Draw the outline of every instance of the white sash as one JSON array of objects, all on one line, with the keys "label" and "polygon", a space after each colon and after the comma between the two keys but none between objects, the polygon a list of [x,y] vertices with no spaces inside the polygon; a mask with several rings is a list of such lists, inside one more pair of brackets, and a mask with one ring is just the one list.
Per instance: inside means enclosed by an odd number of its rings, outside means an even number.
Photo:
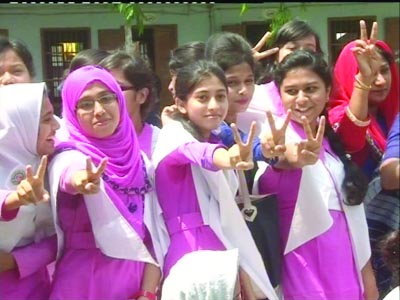
[{"label": "white sash", "polygon": [[[232,249],[237,248],[239,251],[240,266],[246,271],[252,280],[253,286],[258,295],[271,299],[278,299],[278,298],[271,284],[263,263],[262,258],[256,246],[249,230],[241,214],[235,201],[235,197],[238,186],[238,182],[235,174],[233,170],[218,171],[210,171],[200,167],[192,165],[192,171],[198,199],[204,223],[210,226],[227,249]],[[187,142],[196,141],[183,127],[180,122],[172,121],[161,129],[156,149],[153,155],[155,169],[161,160],[180,145]]]},{"label": "white sash", "polygon": [[[146,262],[158,265],[149,252],[140,237],[134,229],[122,215],[106,193],[103,180],[101,180],[100,193],[89,195],[85,195],[84,199],[92,226],[96,244],[105,255],[116,258]],[[64,169],[69,165],[71,161],[78,162],[82,162],[82,169],[86,168],[85,162],[87,157],[80,152],[75,150],[68,150],[56,155],[52,160],[49,166],[50,187],[54,220],[56,227],[58,242],[58,258],[63,248],[63,233],[59,225],[57,213],[57,195],[60,178]]]}]

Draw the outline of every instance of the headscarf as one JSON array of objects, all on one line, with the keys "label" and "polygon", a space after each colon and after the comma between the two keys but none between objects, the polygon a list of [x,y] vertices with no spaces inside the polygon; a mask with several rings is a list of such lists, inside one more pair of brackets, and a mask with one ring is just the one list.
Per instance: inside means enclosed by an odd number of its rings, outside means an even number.
[{"label": "headscarf", "polygon": [[[40,161],[40,157],[37,152],[37,144],[43,99],[46,92],[46,87],[44,82],[39,83],[20,83],[12,84],[0,87],[0,191],[15,191],[18,185],[25,177],[25,168],[29,163],[35,171]],[[0,221],[0,249],[9,252],[17,246],[22,246],[33,241],[37,241],[46,236],[54,234],[54,230],[50,207],[47,203],[40,203],[37,205],[24,205],[19,208],[18,214],[14,219],[7,221]]]},{"label": "headscarf", "polygon": [[14,190],[21,180],[25,175],[25,168],[29,163],[35,169],[41,159],[37,153],[37,141],[43,98],[46,91],[45,83],[40,83],[20,83],[7,85],[0,88],[0,189],[7,189]]},{"label": "headscarf", "polygon": [[[355,76],[358,72],[358,65],[355,57],[351,49],[356,46],[353,40],[343,48],[336,62],[334,69],[334,83],[330,102],[329,117],[331,124],[334,124],[341,120],[350,100],[353,91]],[[385,101],[379,104],[378,109],[379,113],[384,117],[387,127],[390,128],[399,110],[399,72],[396,63],[393,61],[390,65],[390,69],[392,80],[390,90]],[[386,134],[382,131],[378,122],[374,116],[370,115],[371,122],[367,130],[376,144],[383,153],[386,146]],[[376,46],[388,53],[393,57],[392,49],[384,42],[380,40],[376,42]]]},{"label": "headscarf", "polygon": [[[65,148],[73,148],[92,158],[93,164],[98,165],[103,158],[108,157],[109,159],[104,173],[108,179],[109,180],[105,180],[107,192],[111,199],[115,199],[113,187],[126,188],[140,188],[145,185],[144,178],[144,166],[141,158],[139,146],[135,131],[125,106],[124,97],[118,83],[108,71],[98,66],[85,66],[70,73],[64,81],[62,91],[62,116],[66,126],[70,134],[70,141],[58,144],[56,152]],[[117,95],[117,100],[119,108],[120,118],[118,126],[112,135],[102,138],[89,137],[82,129],[77,118],[76,109],[77,104],[82,94],[87,88],[87,87],[96,82],[101,83],[111,91]]]}]

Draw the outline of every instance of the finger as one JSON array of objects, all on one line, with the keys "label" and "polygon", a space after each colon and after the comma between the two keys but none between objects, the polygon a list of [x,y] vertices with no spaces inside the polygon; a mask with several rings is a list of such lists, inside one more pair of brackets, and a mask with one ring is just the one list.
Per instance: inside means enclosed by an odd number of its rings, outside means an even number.
[{"label": "finger", "polygon": [[86,157],[86,170],[89,176],[93,173],[93,165],[91,157],[87,156],[89,157]]},{"label": "finger", "polygon": [[257,59],[260,60],[266,58],[275,54],[279,51],[279,47],[277,47],[269,49],[257,54]]},{"label": "finger", "polygon": [[233,130],[234,140],[235,140],[236,144],[241,145],[243,144],[239,132],[235,123],[232,123],[231,126],[232,132]]},{"label": "finger", "polygon": [[24,193],[24,200],[25,200],[30,203],[31,203],[35,202],[36,198],[33,192],[33,191],[32,187],[28,181],[25,180],[21,182],[21,188],[23,189]]},{"label": "finger", "polygon": [[307,140],[310,141],[314,140],[314,138],[312,130],[308,121],[306,117],[304,116],[301,117],[301,118],[303,125],[304,130],[306,134]]},{"label": "finger", "polygon": [[249,134],[247,140],[246,144],[249,145],[251,145],[253,143],[255,136],[256,126],[256,122],[254,121],[252,121],[250,128]]},{"label": "finger", "polygon": [[87,193],[96,193],[100,190],[99,189],[98,185],[91,183],[87,183],[84,188],[86,194]]},{"label": "finger", "polygon": [[317,162],[319,158],[319,154],[317,154],[313,152],[309,151],[305,149],[301,150],[302,160],[306,162],[308,164],[313,164]]},{"label": "finger", "polygon": [[372,28],[371,31],[370,40],[370,44],[371,44],[375,45],[378,38],[378,24],[377,22],[373,22]]},{"label": "finger", "polygon": [[41,161],[38,167],[38,169],[36,173],[36,177],[39,179],[43,179],[45,175],[46,169],[47,167],[48,157],[47,155],[43,155],[41,159]]},{"label": "finger", "polygon": [[277,155],[281,155],[285,153],[286,149],[287,149],[285,145],[278,145],[274,147],[274,153],[279,154]]},{"label": "finger", "polygon": [[30,182],[32,182],[34,179],[34,175],[33,170],[31,165],[27,165],[26,168],[26,180]]},{"label": "finger", "polygon": [[275,121],[270,110],[267,110],[266,112],[267,118],[269,125],[272,135],[273,135],[277,132],[276,131]]},{"label": "finger", "polygon": [[266,43],[271,35],[271,32],[267,31],[264,35],[253,48],[254,50],[259,51]]},{"label": "finger", "polygon": [[48,192],[46,191],[45,191],[42,197],[42,202],[49,202],[50,198],[50,196]]},{"label": "finger", "polygon": [[364,41],[367,41],[368,37],[367,36],[367,30],[366,25],[364,20],[360,20],[360,39]]},{"label": "finger", "polygon": [[281,129],[281,131],[282,129],[284,133],[285,132],[287,127],[288,127],[289,121],[290,123],[292,113],[291,109],[288,109],[287,112],[287,114],[283,125]]},{"label": "finger", "polygon": [[323,136],[324,138],[325,125],[326,121],[325,116],[321,116],[320,119],[317,133],[316,138],[316,140],[320,143],[318,144],[322,144]]},{"label": "finger", "polygon": [[242,170],[249,170],[254,168],[254,162],[250,161],[251,162],[241,161],[237,163],[236,162],[235,169]]},{"label": "finger", "polygon": [[98,179],[101,175],[102,175],[106,168],[108,162],[108,158],[106,157],[105,159],[104,157],[97,168],[98,169],[94,172],[94,176],[95,174]]}]

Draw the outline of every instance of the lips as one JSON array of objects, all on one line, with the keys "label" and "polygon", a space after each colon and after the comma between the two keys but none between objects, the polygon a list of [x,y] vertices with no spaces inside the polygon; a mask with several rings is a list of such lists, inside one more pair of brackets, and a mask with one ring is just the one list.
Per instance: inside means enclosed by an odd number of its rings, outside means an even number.
[{"label": "lips", "polygon": [[111,120],[109,119],[103,119],[105,120],[100,120],[94,123],[95,126],[102,126],[107,125],[107,123]]},{"label": "lips", "polygon": [[239,103],[241,105],[246,105],[249,101],[249,99],[241,99],[235,102]]}]

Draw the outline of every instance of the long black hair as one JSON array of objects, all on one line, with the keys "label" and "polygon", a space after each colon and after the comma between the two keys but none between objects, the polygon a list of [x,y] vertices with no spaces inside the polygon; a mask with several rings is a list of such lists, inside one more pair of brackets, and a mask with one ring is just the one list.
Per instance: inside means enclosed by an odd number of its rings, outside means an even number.
[{"label": "long black hair", "polygon": [[[314,36],[316,43],[316,52],[322,53],[320,43],[320,39],[318,35],[314,30],[306,21],[302,20],[296,18],[286,23],[280,28],[270,46],[270,48],[281,47],[290,42],[295,42],[302,39],[310,36]],[[277,62],[277,53],[276,55],[269,57],[262,61],[262,67],[263,69],[258,77],[257,83],[265,83],[273,80],[273,72],[276,66]]]},{"label": "long black hair", "polygon": [[[346,205],[356,205],[361,204],[366,194],[368,186],[368,182],[367,179],[356,164],[350,159],[350,155],[346,153],[344,146],[340,139],[331,126],[329,122],[326,106],[321,115],[325,116],[326,120],[325,131],[325,136],[328,140],[330,146],[336,155],[337,155],[344,165],[345,175],[342,185],[346,195],[343,200]],[[324,59],[322,53],[318,53],[308,50],[296,50],[285,57],[276,67],[274,73],[274,80],[276,85],[280,87],[284,79],[289,71],[295,68],[305,68],[312,71],[320,77],[327,88],[331,86],[332,80],[331,69]]]}]

